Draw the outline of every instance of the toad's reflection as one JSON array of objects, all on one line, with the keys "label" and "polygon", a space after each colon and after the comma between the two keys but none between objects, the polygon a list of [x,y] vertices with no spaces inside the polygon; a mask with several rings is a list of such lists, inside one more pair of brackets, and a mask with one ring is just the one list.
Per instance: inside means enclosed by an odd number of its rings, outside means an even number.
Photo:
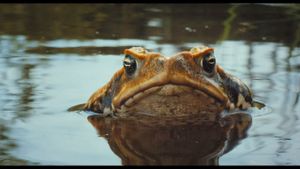
[{"label": "toad's reflection", "polygon": [[89,116],[88,119],[97,130],[99,135],[106,138],[111,148],[122,160],[122,165],[208,165],[218,165],[219,157],[233,149],[238,143],[242,139],[246,137],[246,132],[251,124],[251,116],[245,113],[234,113],[223,117],[218,120],[207,120],[195,118],[191,121],[184,118],[178,119],[164,119],[164,120],[152,118],[126,119],[120,118],[116,119],[112,118],[105,118],[98,116]]}]

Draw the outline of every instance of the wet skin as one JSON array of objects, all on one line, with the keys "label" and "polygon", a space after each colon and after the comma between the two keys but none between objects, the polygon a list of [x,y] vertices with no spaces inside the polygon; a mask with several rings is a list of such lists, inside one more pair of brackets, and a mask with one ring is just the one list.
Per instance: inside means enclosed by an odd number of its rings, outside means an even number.
[{"label": "wet skin", "polygon": [[252,99],[253,95],[251,91],[246,84],[236,77],[224,71],[222,67],[216,63],[213,49],[208,47],[197,47],[193,48],[189,51],[183,51],[170,57],[165,57],[159,53],[149,52],[145,49],[140,47],[133,47],[124,51],[123,67],[115,73],[109,82],[95,92],[86,103],[72,107],[68,110],[86,110],[95,112],[103,115],[130,116],[138,114],[146,114],[152,116],[177,116],[199,114],[208,112],[217,114],[225,110],[243,109],[244,110],[252,106],[258,106]]}]

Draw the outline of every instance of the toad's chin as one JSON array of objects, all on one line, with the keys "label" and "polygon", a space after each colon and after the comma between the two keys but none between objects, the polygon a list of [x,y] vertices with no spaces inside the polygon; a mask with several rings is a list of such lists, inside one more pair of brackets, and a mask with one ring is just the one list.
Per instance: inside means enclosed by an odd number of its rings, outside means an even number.
[{"label": "toad's chin", "polygon": [[187,86],[170,84],[165,85],[152,87],[142,92],[136,94],[125,101],[120,107],[116,109],[116,112],[120,114],[125,114],[129,116],[135,114],[145,114],[153,116],[160,116],[164,115],[169,116],[178,116],[187,115],[198,114],[206,112],[213,113],[218,113],[224,110],[225,105],[223,104],[215,98],[198,89]]}]

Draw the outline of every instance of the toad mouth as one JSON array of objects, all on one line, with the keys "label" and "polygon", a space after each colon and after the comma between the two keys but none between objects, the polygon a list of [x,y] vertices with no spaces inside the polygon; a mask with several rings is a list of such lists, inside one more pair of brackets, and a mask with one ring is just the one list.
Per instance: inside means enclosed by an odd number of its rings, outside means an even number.
[{"label": "toad mouth", "polygon": [[175,97],[180,98],[182,94],[191,94],[195,95],[200,98],[202,98],[200,100],[206,99],[205,100],[205,102],[211,104],[215,104],[216,106],[220,106],[226,104],[226,108],[230,104],[228,99],[219,89],[215,90],[216,87],[212,86],[208,87],[205,85],[201,85],[201,88],[193,86],[192,85],[167,83],[168,84],[161,84],[151,85],[151,87],[146,86],[143,88],[138,89],[140,90],[133,90],[129,91],[126,97],[122,97],[118,103],[116,99],[117,106],[116,106],[112,108],[118,111],[122,111],[135,105],[142,100],[147,98],[150,95],[155,95],[163,97]]}]

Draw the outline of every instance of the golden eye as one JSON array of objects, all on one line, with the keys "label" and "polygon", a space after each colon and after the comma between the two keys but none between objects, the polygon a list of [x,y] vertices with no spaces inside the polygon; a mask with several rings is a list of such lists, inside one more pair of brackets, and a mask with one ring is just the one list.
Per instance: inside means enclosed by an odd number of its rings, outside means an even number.
[{"label": "golden eye", "polygon": [[136,60],[130,55],[125,55],[125,57],[123,61],[123,65],[127,74],[127,75],[131,76],[136,71],[137,65]]},{"label": "golden eye", "polygon": [[211,53],[209,53],[204,56],[203,57],[202,62],[202,66],[205,72],[206,71],[208,73],[212,73],[214,71],[216,63],[216,60],[213,54]]}]

